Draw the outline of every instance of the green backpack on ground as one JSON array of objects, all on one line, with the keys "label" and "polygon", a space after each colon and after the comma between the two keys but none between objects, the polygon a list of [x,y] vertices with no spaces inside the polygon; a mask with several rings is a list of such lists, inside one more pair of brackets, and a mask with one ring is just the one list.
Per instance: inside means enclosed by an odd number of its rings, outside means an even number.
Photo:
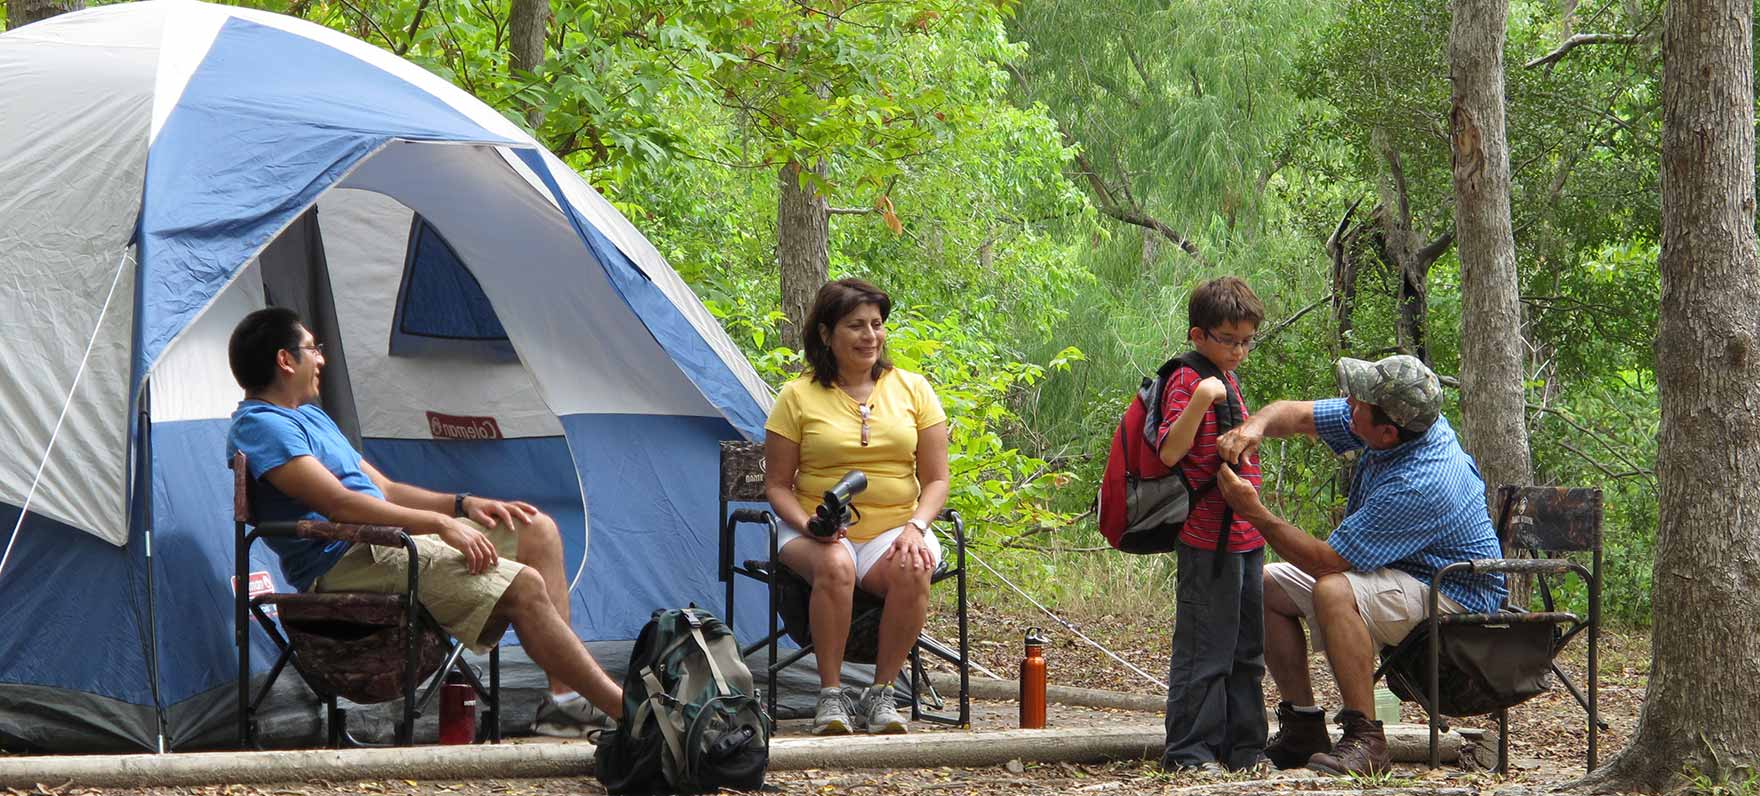
[{"label": "green backpack on ground", "polygon": [[767,764],[771,721],[756,698],[753,680],[730,629],[710,612],[694,608],[657,610],[636,639],[624,683],[624,720],[601,737],[595,755],[597,776],[611,794],[712,792],[719,789],[754,790],[762,787]]}]

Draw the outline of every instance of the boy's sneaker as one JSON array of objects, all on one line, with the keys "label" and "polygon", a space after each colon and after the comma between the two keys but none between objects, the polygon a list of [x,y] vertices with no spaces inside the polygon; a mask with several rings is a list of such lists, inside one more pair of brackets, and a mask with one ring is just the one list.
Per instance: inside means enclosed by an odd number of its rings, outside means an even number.
[{"label": "boy's sneaker", "polygon": [[896,708],[896,692],[892,685],[872,686],[865,691],[858,705],[858,711],[864,721],[868,734],[901,734],[908,733],[908,725]]},{"label": "boy's sneaker", "polygon": [[572,692],[564,695],[546,694],[537,709],[532,727],[532,733],[553,737],[574,738],[585,737],[594,732],[613,729],[616,723],[610,716],[597,708],[580,694]]},{"label": "boy's sneaker", "polygon": [[840,687],[821,688],[816,705],[813,725],[811,732],[815,736],[843,735],[850,734],[852,727],[848,699]]}]

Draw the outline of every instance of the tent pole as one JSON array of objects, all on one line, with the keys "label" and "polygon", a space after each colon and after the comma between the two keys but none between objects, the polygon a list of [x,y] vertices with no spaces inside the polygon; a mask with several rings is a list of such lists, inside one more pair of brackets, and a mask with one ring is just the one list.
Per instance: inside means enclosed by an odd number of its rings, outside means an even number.
[{"label": "tent pole", "polygon": [[150,381],[143,379],[138,423],[139,435],[139,460],[136,471],[137,499],[141,500],[145,559],[147,603],[149,685],[152,696],[156,726],[156,754],[167,753],[165,712],[160,692],[160,670],[157,643],[156,594],[154,573],[153,532],[154,526],[151,481],[151,432]]}]

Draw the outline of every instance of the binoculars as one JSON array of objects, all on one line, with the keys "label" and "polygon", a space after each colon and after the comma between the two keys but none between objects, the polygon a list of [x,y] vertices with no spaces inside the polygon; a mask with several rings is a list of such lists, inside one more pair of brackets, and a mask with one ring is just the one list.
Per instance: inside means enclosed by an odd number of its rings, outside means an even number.
[{"label": "binoculars", "polygon": [[867,478],[861,470],[851,470],[824,494],[823,500],[807,523],[807,530],[815,536],[823,538],[833,536],[842,527],[848,524],[852,514],[858,519],[861,514],[851,506],[854,496],[867,488]]}]

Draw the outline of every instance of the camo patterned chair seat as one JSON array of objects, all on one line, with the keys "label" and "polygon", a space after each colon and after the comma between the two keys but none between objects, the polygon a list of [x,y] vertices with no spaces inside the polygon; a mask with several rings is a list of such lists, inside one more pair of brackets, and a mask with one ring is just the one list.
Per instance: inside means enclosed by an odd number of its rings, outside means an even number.
[{"label": "camo patterned chair seat", "polygon": [[[499,742],[499,646],[491,650],[487,686],[462,657],[463,647],[450,638],[419,602],[419,554],[413,541],[402,528],[309,521],[254,523],[251,508],[252,484],[243,452],[233,456],[235,533],[235,584],[250,583],[250,544],[263,537],[292,537],[393,547],[405,550],[410,558],[407,589],[394,593],[339,592],[250,594],[250,589],[235,589],[235,640],[239,648],[238,698],[239,742],[242,748],[256,745],[256,710],[289,662],[327,706],[328,744],[334,747],[366,745],[349,736],[339,698],[366,705],[402,700],[402,717],[395,729],[396,745],[413,744],[415,721],[429,705],[447,673],[456,673],[473,687],[481,704],[479,736],[491,742]],[[264,682],[252,691],[250,657],[252,620],[280,650]]]}]

